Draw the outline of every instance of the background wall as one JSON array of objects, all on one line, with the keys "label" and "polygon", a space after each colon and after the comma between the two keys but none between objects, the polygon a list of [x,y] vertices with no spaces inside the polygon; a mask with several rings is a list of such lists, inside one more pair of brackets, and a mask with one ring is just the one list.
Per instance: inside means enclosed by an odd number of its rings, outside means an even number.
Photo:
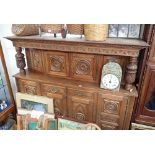
[{"label": "background wall", "polygon": [[15,49],[12,44],[12,42],[4,38],[2,38],[8,36],[13,35],[11,31],[11,26],[13,25],[9,24],[0,24],[0,38],[2,46],[5,59],[7,68],[8,70],[9,75],[11,83],[12,88],[15,95],[16,90],[16,86],[14,78],[12,76],[18,72],[19,71],[17,67],[16,66],[15,53],[16,55]]}]

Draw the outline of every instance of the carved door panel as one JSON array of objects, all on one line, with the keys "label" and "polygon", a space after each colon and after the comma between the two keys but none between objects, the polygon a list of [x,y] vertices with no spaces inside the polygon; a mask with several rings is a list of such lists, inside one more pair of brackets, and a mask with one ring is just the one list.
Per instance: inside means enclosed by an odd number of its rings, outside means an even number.
[{"label": "carved door panel", "polygon": [[16,79],[17,84],[18,88],[19,93],[20,92],[29,94],[34,95],[40,95],[40,87],[39,83],[33,81],[29,81],[25,80]]},{"label": "carved door panel", "polygon": [[123,126],[125,115],[127,104],[127,98],[124,98],[123,96],[108,94],[99,93],[98,96],[97,116],[97,124],[101,126],[102,129],[121,129],[123,128]]},{"label": "carved door panel", "polygon": [[54,52],[50,51],[52,52],[47,52],[45,53],[46,61],[46,70],[47,74],[58,76],[62,76],[65,77],[69,76],[68,57],[68,53]]},{"label": "carved door panel", "polygon": [[140,110],[142,115],[148,116],[150,117],[154,117],[154,121],[155,119],[155,64],[149,64],[146,72],[146,77],[144,81],[145,86],[143,88],[141,96],[141,101],[140,99],[141,106]]},{"label": "carved door panel", "polygon": [[54,85],[48,84],[42,84],[41,87],[42,91],[42,95],[45,96],[49,97],[54,99],[54,111],[56,115],[61,115],[59,116],[65,115],[63,116],[67,115],[66,100],[66,88],[61,86]]},{"label": "carved door panel", "polygon": [[68,105],[69,117],[71,117],[78,120],[79,121],[83,121],[92,122],[94,121],[95,111],[94,105],[95,95],[93,92],[89,92],[73,89],[68,89],[68,94],[67,101]]},{"label": "carved door panel", "polygon": [[40,72],[44,72],[45,68],[44,70],[44,63],[43,54],[41,50],[33,49],[26,49],[26,53],[28,68],[31,70]]},{"label": "carved door panel", "polygon": [[96,56],[94,55],[78,54],[71,54],[71,66],[70,64],[71,70],[71,77],[73,77],[73,78],[82,80],[86,81],[95,82],[97,80],[96,75],[97,77],[96,72],[97,68],[96,61]]}]

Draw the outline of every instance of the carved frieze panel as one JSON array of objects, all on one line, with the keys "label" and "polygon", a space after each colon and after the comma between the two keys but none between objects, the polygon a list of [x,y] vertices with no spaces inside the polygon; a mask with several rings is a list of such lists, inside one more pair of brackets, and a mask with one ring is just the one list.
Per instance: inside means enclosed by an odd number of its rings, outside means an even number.
[{"label": "carved frieze panel", "polygon": [[21,42],[14,42],[14,46],[20,47],[31,48],[41,49],[50,50],[64,51],[69,52],[73,52],[75,51],[79,53],[89,53],[96,54],[109,55],[113,55],[130,56],[135,56],[135,57],[139,55],[139,53],[140,47],[138,47],[130,45],[124,45],[126,46],[120,45],[116,45],[110,44],[94,47],[86,45],[72,45],[52,43],[47,44],[43,43],[31,42],[23,42],[19,41]]}]

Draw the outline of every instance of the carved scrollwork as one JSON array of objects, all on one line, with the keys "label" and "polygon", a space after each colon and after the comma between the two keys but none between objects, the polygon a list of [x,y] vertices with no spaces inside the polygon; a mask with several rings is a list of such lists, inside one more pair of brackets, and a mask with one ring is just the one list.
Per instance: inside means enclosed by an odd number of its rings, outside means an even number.
[{"label": "carved scrollwork", "polygon": [[50,59],[51,71],[59,72],[63,71],[64,67],[64,59],[62,57],[56,56],[51,56]]},{"label": "carved scrollwork", "polygon": [[35,95],[37,95],[37,91],[36,87],[27,85],[24,86],[25,92],[25,93]]},{"label": "carved scrollwork", "polygon": [[105,100],[104,107],[104,111],[110,113],[117,113],[118,111],[118,102],[111,101]]},{"label": "carved scrollwork", "polygon": [[48,90],[48,92],[53,93],[59,93],[60,91],[58,87],[50,87]]},{"label": "carved scrollwork", "polygon": [[83,60],[81,60],[77,62],[76,67],[76,74],[85,75],[89,75],[91,70],[90,67],[91,65],[89,61]]}]

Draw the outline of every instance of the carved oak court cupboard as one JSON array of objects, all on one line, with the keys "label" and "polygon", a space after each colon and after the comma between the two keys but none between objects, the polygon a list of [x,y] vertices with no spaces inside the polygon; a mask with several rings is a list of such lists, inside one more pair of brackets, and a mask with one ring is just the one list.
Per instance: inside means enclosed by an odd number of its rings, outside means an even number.
[{"label": "carved oak court cupboard", "polygon": [[[86,41],[80,38],[70,39],[65,39],[48,37],[32,36],[21,37],[11,36],[13,37],[6,37],[13,42],[17,52],[16,56],[17,66],[21,71],[13,77],[15,77],[18,91],[24,93],[47,96],[53,98],[54,98],[54,107],[56,115],[64,115],[68,117],[74,118],[80,121],[85,121],[97,123],[102,129],[128,129],[130,124],[131,117],[135,100],[138,94],[134,86],[134,83],[137,70],[137,59],[140,49],[144,48],[148,45],[144,41],[129,39],[115,39],[109,38],[103,42]],[[103,65],[110,61],[114,61],[120,64],[123,70],[123,76],[121,84],[121,88],[119,92],[114,92],[106,90],[100,89],[100,78]],[[25,69],[26,65],[24,55],[21,51],[25,50],[28,69]]]}]

